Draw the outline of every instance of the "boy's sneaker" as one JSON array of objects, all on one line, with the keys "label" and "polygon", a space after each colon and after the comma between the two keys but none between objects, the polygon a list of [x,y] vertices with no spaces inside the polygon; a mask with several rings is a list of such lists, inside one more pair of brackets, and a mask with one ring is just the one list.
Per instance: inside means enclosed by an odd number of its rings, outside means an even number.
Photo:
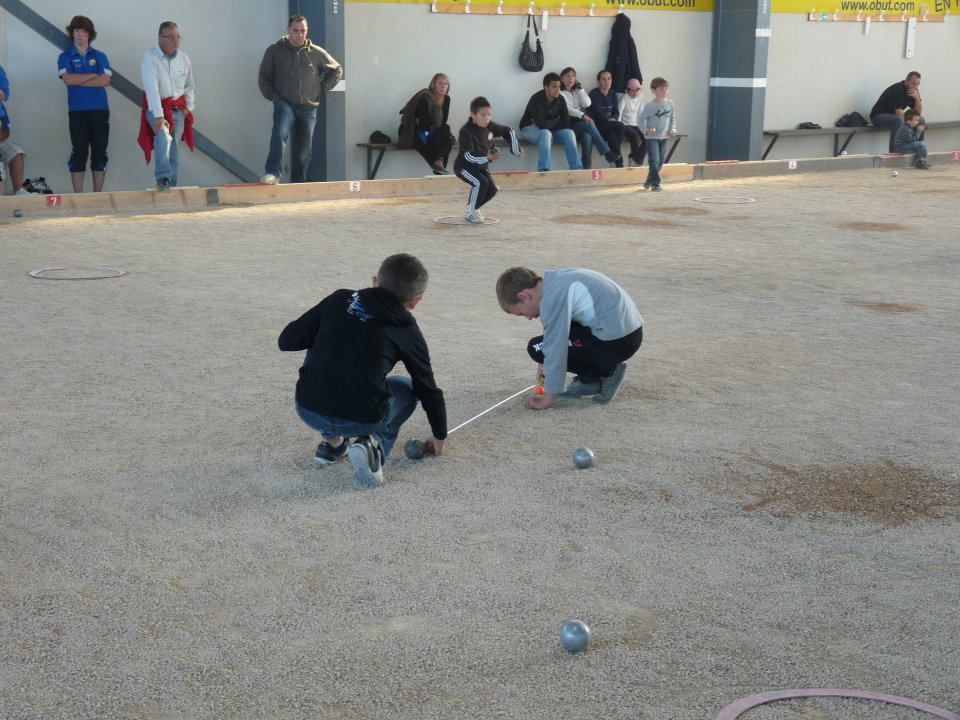
[{"label": "boy's sneaker", "polygon": [[335,447],[326,441],[322,441],[318,446],[314,458],[314,463],[321,466],[331,465],[337,462],[346,456],[349,442],[345,439],[340,445]]},{"label": "boy's sneaker", "polygon": [[275,175],[271,173],[267,173],[260,178],[260,183],[265,184],[274,185],[279,184],[279,178]]},{"label": "boy's sneaker", "polygon": [[478,211],[474,210],[475,211],[469,212],[465,215],[465,219],[470,223],[475,224],[484,224],[484,218]]},{"label": "boy's sneaker", "polygon": [[921,159],[916,161],[915,165],[917,169],[930,170],[930,167],[928,163],[925,159]]},{"label": "boy's sneaker", "polygon": [[655,192],[659,192],[663,190],[662,189],[661,185],[655,185],[651,187],[651,191]]},{"label": "boy's sneaker", "polygon": [[590,382],[583,382],[579,376],[576,376],[571,382],[567,388],[560,396],[565,397],[584,397],[592,395],[598,395],[602,390],[602,384],[600,381]]},{"label": "boy's sneaker", "polygon": [[648,181],[643,183],[643,187],[644,191],[648,191],[652,188],[652,184]]},{"label": "boy's sneaker", "polygon": [[169,178],[164,177],[157,180],[157,190],[163,192],[170,191],[171,187]]},{"label": "boy's sneaker", "polygon": [[353,444],[349,445],[347,452],[356,471],[355,484],[362,488],[377,488],[382,486],[383,481],[381,449],[374,439],[369,436],[360,436]]},{"label": "boy's sneaker", "polygon": [[602,391],[593,398],[593,402],[601,404],[606,404],[612,401],[615,397],[623,382],[627,367],[626,363],[619,363],[614,370],[611,376],[601,379]]}]

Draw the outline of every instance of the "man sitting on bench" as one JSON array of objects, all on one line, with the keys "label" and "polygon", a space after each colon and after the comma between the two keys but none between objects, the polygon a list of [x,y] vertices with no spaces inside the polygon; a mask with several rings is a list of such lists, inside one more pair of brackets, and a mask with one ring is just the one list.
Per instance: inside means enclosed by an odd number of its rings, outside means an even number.
[{"label": "man sitting on bench", "polygon": [[[895,145],[895,140],[897,133],[904,123],[903,115],[906,110],[911,109],[920,116],[920,127],[924,127],[926,123],[922,115],[922,102],[919,92],[921,77],[920,73],[916,71],[910,71],[905,80],[897,82],[885,89],[874,105],[870,113],[871,122],[874,126],[890,129],[889,150],[890,154],[896,152]],[[918,140],[923,140],[923,134],[922,130]]]}]

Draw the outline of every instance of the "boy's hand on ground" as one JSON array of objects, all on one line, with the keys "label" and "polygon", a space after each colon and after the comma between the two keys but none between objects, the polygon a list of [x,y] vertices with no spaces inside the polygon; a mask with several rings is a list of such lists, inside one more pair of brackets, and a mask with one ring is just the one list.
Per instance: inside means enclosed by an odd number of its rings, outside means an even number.
[{"label": "boy's hand on ground", "polygon": [[552,394],[544,392],[543,396],[535,394],[528,397],[526,401],[526,406],[530,409],[539,410],[546,409],[552,406],[554,401],[555,396]]},{"label": "boy's hand on ground", "polygon": [[442,455],[445,445],[445,440],[441,440],[434,438],[432,438],[425,442],[425,450],[430,454],[437,456]]}]

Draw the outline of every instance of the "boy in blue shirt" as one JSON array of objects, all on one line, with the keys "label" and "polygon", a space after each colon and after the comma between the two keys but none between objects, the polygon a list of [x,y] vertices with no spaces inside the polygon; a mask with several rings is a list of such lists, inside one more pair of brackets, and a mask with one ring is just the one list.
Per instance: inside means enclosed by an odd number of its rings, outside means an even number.
[{"label": "boy in blue shirt", "polygon": [[106,55],[89,45],[97,36],[92,20],[84,16],[75,16],[65,30],[75,43],[58,57],[58,72],[68,91],[68,112],[72,151],[68,163],[74,192],[83,192],[84,176],[89,154],[94,192],[102,191],[107,163],[107,148],[109,133],[109,112],[106,88],[112,83],[112,70]]}]

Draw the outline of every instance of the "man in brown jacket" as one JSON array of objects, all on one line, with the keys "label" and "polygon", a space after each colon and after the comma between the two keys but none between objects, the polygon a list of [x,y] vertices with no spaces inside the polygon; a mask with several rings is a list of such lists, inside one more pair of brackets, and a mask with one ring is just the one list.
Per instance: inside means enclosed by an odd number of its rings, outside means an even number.
[{"label": "man in brown jacket", "polygon": [[272,135],[262,183],[277,184],[282,174],[283,157],[292,129],[294,134],[291,163],[291,182],[303,182],[313,154],[313,135],[321,91],[332,89],[342,77],[342,67],[326,50],[312,43],[307,36],[308,25],[305,16],[292,14],[288,23],[288,34],[266,49],[259,71],[259,87],[262,95],[274,105]]}]

